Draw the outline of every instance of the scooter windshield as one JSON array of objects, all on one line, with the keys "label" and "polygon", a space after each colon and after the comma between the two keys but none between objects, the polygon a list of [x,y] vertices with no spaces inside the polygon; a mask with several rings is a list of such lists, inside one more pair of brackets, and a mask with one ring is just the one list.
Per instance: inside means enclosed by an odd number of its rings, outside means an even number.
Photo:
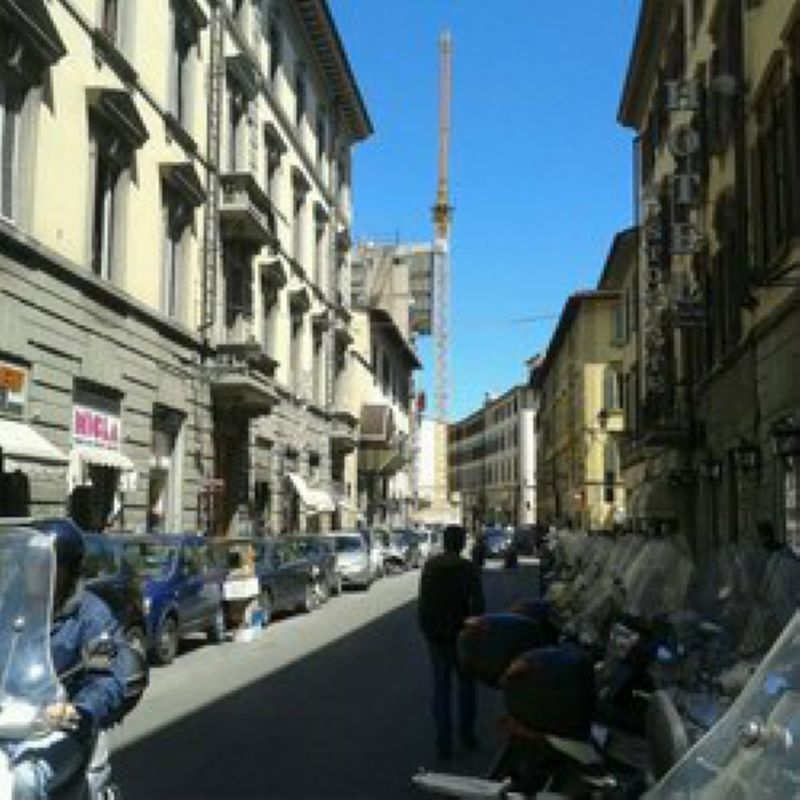
[{"label": "scooter windshield", "polygon": [[800,796],[800,613],[798,611],[728,712],[672,769],[647,796],[651,798],[707,798],[711,800],[754,800],[758,798],[787,798]]},{"label": "scooter windshield", "polygon": [[52,664],[50,642],[51,603],[54,578],[54,557],[51,537],[39,532],[21,529],[0,533],[0,739],[18,739],[42,732],[42,708],[61,699],[63,693]]}]

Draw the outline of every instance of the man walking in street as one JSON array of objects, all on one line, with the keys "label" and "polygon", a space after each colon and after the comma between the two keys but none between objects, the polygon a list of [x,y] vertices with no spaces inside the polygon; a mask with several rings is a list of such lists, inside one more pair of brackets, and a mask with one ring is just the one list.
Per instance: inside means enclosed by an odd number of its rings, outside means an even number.
[{"label": "man walking in street", "polygon": [[421,575],[418,608],[420,628],[427,641],[433,669],[433,710],[436,727],[437,752],[441,758],[449,758],[452,753],[452,724],[451,701],[453,675],[457,675],[459,706],[459,730],[462,743],[468,747],[475,747],[477,743],[474,730],[477,709],[475,682],[459,671],[456,644],[458,635],[466,618],[483,613],[484,603],[480,572],[472,563],[460,555],[465,545],[467,531],[459,525],[447,525],[443,532],[444,552],[428,560]]}]

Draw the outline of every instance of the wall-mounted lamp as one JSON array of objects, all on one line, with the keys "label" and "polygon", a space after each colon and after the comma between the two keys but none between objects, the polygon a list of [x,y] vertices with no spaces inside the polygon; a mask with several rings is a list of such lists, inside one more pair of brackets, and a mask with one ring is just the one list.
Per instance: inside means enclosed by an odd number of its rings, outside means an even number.
[{"label": "wall-mounted lamp", "polygon": [[771,433],[773,440],[773,447],[775,455],[785,460],[789,460],[800,456],[800,426],[796,423],[792,417],[787,417],[774,424],[771,429]]},{"label": "wall-mounted lamp", "polygon": [[701,476],[711,481],[720,481],[722,474],[722,465],[720,460],[710,458],[701,462],[698,466],[698,471]]},{"label": "wall-mounted lamp", "polygon": [[761,452],[759,446],[744,441],[731,450],[734,467],[743,472],[750,472],[758,470],[761,464]]}]

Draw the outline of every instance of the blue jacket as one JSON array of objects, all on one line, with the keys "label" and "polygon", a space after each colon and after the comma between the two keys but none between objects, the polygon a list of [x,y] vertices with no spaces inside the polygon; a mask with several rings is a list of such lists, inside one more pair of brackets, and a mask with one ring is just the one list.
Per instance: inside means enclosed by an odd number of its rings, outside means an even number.
[{"label": "blue jacket", "polygon": [[[51,652],[55,671],[60,675],[81,663],[83,649],[86,644],[105,635],[110,636],[121,649],[126,646],[120,626],[105,603],[93,593],[79,589],[54,616],[51,632]],[[88,672],[81,670],[63,680],[69,700],[81,714],[82,728],[86,733],[94,733],[119,721],[125,698],[125,676],[118,656],[108,672]]]}]

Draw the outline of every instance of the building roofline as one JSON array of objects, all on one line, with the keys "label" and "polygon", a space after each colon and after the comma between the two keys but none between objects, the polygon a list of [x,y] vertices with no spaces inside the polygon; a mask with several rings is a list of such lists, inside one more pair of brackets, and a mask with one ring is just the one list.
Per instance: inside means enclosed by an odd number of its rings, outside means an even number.
[{"label": "building roofline", "polygon": [[335,100],[340,104],[349,124],[355,140],[360,141],[369,137],[374,131],[366,106],[329,7],[327,0],[295,0],[295,5],[303,25],[311,42],[321,70],[333,87]]},{"label": "building roofline", "polygon": [[412,369],[421,369],[422,365],[416,353],[402,333],[391,315],[383,309],[377,308],[368,308],[368,312],[371,326],[376,326],[387,332],[388,336],[392,339],[397,348],[412,366]]},{"label": "building roofline", "polygon": [[654,73],[660,53],[659,43],[667,26],[673,4],[662,0],[642,0],[636,33],[629,61],[618,111],[617,119],[624,126],[639,130],[645,106],[647,83]]},{"label": "building roofline", "polygon": [[585,302],[618,299],[620,295],[619,291],[599,290],[582,290],[569,296],[564,306],[556,328],[548,346],[545,356],[535,375],[534,389],[541,389],[545,379],[551,368],[553,363],[559,352],[566,334],[572,325],[581,307]]},{"label": "building roofline", "polygon": [[622,257],[631,246],[635,247],[638,242],[638,228],[633,226],[618,232],[615,236],[609,250],[604,267],[597,286],[597,290],[613,290],[617,287],[606,285],[611,281],[622,276],[616,274]]}]

